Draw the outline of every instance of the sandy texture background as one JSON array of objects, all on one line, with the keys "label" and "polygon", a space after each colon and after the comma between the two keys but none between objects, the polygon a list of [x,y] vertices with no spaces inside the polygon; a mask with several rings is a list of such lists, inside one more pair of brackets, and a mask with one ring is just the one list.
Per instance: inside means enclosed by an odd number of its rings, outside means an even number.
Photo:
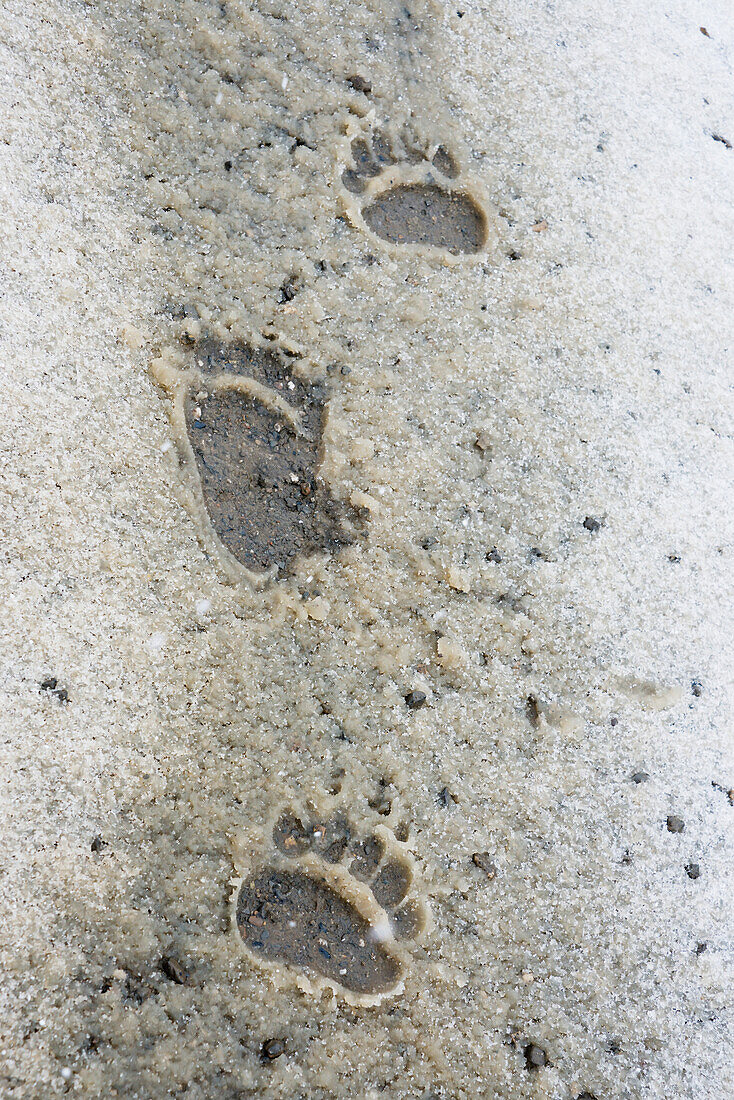
[{"label": "sandy texture background", "polygon": [[[375,3],[5,2],[0,54],[2,475],[2,821],[0,1097],[249,1098],[728,1100],[734,1091],[732,986],[732,422],[733,22],[729,4],[530,2],[406,8]],[[229,576],[207,542],[153,362],[184,370],[199,337],[290,347],[306,380],[323,379],[330,389],[322,474],[335,496],[366,509],[364,536],[337,555],[315,555],[260,591]],[[289,808],[346,815],[356,831],[386,830],[414,869],[413,893],[433,914],[421,937],[405,943],[401,989],[374,1006],[354,1002],[289,965],[263,965],[246,953],[232,920],[232,885],[276,864],[271,824]],[[383,126],[429,155],[441,144],[460,165],[456,186],[480,195],[495,231],[485,252],[462,258],[380,242],[341,180],[355,135],[370,143]],[[410,690],[425,692],[425,707],[405,706]]]}]

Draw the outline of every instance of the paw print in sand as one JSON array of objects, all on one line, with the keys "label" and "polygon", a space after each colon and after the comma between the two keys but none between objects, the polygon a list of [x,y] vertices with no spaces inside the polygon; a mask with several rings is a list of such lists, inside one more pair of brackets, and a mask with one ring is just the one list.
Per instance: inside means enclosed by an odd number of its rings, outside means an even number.
[{"label": "paw print in sand", "polygon": [[407,849],[383,823],[365,833],[356,831],[342,811],[321,817],[289,810],[281,814],[270,832],[269,852],[263,865],[244,876],[234,895],[234,925],[249,955],[259,964],[277,969],[281,964],[297,974],[299,986],[308,993],[329,987],[353,1004],[374,1004],[401,991],[409,954],[406,946],[425,930],[429,917],[428,907],[416,890],[414,865]]},{"label": "paw print in sand", "polygon": [[476,186],[471,186],[463,177],[457,160],[443,145],[427,147],[424,152],[403,133],[400,137],[385,130],[376,129],[370,134],[360,134],[350,142],[348,163],[342,167],[341,182],[346,192],[345,202],[352,222],[366,228],[388,246],[441,254],[446,258],[476,255],[485,251],[492,235],[486,202],[481,199]]},{"label": "paw print in sand", "polygon": [[222,345],[206,339],[193,349],[190,360],[178,365],[161,358],[152,362],[151,373],[172,399],[171,417],[189,486],[193,510],[205,547],[234,579],[244,576],[256,584],[291,566],[300,556],[319,551],[335,551],[355,538],[358,516],[348,505],[334,498],[318,473],[327,394],[323,384],[310,382],[296,373],[286,354],[274,349],[242,345]]}]

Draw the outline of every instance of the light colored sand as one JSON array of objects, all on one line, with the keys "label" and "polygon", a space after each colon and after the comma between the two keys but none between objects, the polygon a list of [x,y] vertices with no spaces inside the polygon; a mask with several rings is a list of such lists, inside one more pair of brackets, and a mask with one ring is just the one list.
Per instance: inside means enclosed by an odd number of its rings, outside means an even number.
[{"label": "light colored sand", "polygon": [[[8,1],[3,7],[0,358],[5,395],[2,470],[4,628],[0,637],[3,700],[2,1097],[368,1098],[729,1100],[734,1091],[732,1013],[732,612],[732,258],[734,153],[711,134],[734,138],[731,74],[734,26],[728,4],[507,3],[411,10],[409,28],[381,4],[343,4],[73,3]],[[315,559],[262,592],[234,583],[199,540],[165,402],[147,368],[184,354],[178,337],[192,323],[222,339],[273,338],[304,350],[303,371],[329,379],[331,395],[323,471],[336,495],[371,505],[367,539],[336,558]],[[319,815],[339,803],[356,825],[411,826],[407,842],[433,923],[407,951],[403,991],[375,1006],[352,1005],[285,966],[272,971],[247,956],[230,920],[231,884],[275,859],[268,826],[283,806],[310,801]],[[444,142],[496,216],[500,243],[477,261],[385,248],[367,232],[339,180],[352,132],[408,125],[426,150]],[[372,77],[374,111],[343,79],[356,73]],[[550,1065],[529,1071],[524,1052],[532,1042],[546,1051]],[[292,302],[280,303],[279,287],[294,273],[305,284]],[[182,986],[160,972],[164,954],[187,969]],[[411,687],[428,692],[428,706],[411,712],[402,698]],[[264,1063],[261,1043],[282,1037],[287,1052]],[[487,851],[499,869],[490,879],[471,859]],[[39,686],[53,676],[68,702]],[[669,814],[685,820],[684,833],[667,831]]]}]

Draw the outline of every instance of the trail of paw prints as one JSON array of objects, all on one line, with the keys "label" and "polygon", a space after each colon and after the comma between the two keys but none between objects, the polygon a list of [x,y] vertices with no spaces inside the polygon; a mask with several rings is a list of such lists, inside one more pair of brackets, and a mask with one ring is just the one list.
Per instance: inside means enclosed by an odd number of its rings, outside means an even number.
[{"label": "trail of paw prints", "polygon": [[384,824],[365,834],[357,832],[343,813],[337,812],[323,820],[289,810],[280,815],[270,834],[269,851],[262,866],[244,877],[235,894],[235,927],[247,951],[260,965],[285,966],[296,974],[301,988],[311,993],[328,986],[353,1004],[374,1004],[401,991],[410,954],[407,948],[426,929],[429,917],[428,906],[417,890],[413,863],[406,848]]},{"label": "trail of paw prints", "polygon": [[346,205],[352,220],[366,228],[388,246],[433,252],[437,251],[452,257],[465,257],[485,252],[492,236],[487,203],[479,194],[478,188],[464,179],[457,158],[443,144],[422,149],[404,132],[399,135],[377,128],[370,133],[354,137],[350,144],[348,162],[341,174],[341,182],[347,194]]},{"label": "trail of paw prints", "polygon": [[155,380],[167,390],[172,400],[171,417],[190,484],[199,531],[208,550],[220,561],[226,572],[259,582],[292,565],[299,557],[315,551],[334,552],[355,539],[358,523],[354,509],[334,498],[319,476],[320,451],[327,394],[323,384],[307,382],[295,373],[286,355],[272,349],[203,341],[193,349],[191,361],[179,366],[158,358],[151,367]]}]

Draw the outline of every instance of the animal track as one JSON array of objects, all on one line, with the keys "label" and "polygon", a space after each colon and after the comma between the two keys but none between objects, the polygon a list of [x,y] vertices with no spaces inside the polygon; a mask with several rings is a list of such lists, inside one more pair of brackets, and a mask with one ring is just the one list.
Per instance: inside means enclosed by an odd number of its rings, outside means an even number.
[{"label": "animal track", "polygon": [[356,513],[347,505],[333,498],[318,474],[326,395],[323,385],[308,383],[293,372],[285,356],[273,350],[245,345],[226,346],[204,340],[193,350],[194,364],[181,370],[159,359],[152,364],[155,378],[173,397],[172,417],[197,504],[197,518],[206,545],[218,555],[229,572],[237,572],[237,563],[251,580],[259,580],[277,567],[284,568],[297,556],[318,550],[334,551],[353,540],[356,533]]},{"label": "animal track", "polygon": [[365,835],[356,831],[342,811],[320,818],[290,810],[280,815],[271,830],[272,851],[266,865],[244,877],[235,895],[235,925],[248,951],[260,964],[285,964],[299,973],[301,986],[310,989],[325,986],[337,990],[352,1003],[376,1003],[385,996],[400,992],[407,955],[404,944],[418,937],[427,925],[428,910],[424,901],[415,894],[413,864],[407,850],[384,824]]},{"label": "animal track", "polygon": [[489,223],[485,207],[467,185],[459,185],[460,169],[456,160],[444,146],[433,147],[424,154],[404,133],[400,138],[377,128],[370,137],[358,136],[350,144],[351,165],[342,172],[341,181],[349,196],[347,203],[350,213],[383,241],[390,245],[437,249],[455,256],[475,254],[483,250],[489,239]]}]

